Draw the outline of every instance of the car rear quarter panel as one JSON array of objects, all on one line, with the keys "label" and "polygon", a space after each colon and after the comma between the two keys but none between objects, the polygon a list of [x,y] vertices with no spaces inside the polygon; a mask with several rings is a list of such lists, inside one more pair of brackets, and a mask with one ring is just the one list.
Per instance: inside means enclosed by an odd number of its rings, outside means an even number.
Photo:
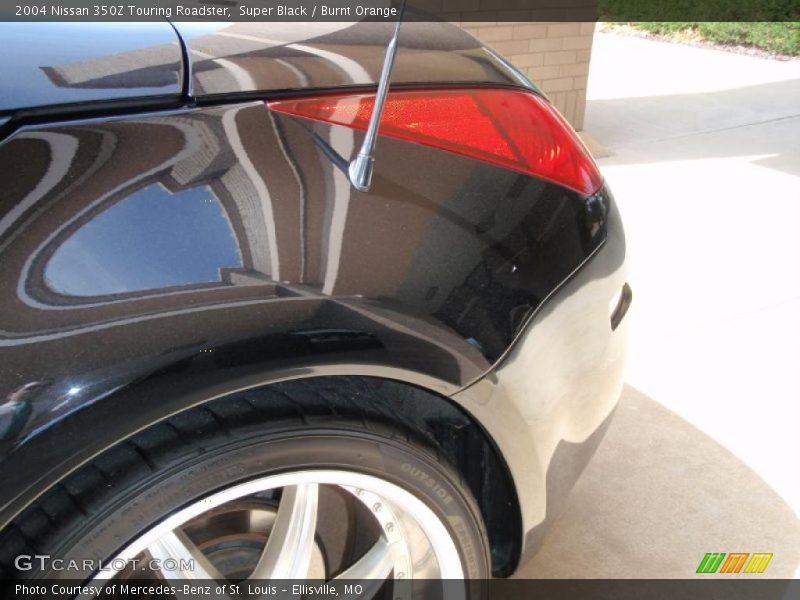
[{"label": "car rear quarter panel", "polygon": [[[0,206],[0,402],[5,408],[0,444],[0,502],[5,520],[75,466],[127,435],[175,412],[218,396],[280,380],[324,374],[372,375],[404,381],[449,396],[477,381],[509,350],[515,337],[535,335],[526,324],[539,307],[604,242],[609,199],[604,191],[588,199],[551,184],[461,156],[402,141],[380,138],[373,189],[368,193],[354,192],[331,154],[350,157],[362,139],[359,131],[269,112],[263,102],[247,102],[166,113],[25,127],[0,145],[0,172],[5,173]],[[490,400],[482,392],[454,397],[497,439],[525,405]],[[526,491],[534,481],[517,472]]]}]

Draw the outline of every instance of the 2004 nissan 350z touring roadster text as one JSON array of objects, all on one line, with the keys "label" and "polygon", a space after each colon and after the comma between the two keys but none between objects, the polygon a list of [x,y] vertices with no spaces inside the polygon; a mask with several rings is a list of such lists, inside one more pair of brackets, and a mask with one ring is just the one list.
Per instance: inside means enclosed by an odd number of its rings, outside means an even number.
[{"label": "2004 nissan 350z touring roadster text", "polygon": [[288,23],[158,24],[3,24],[0,28],[8,52],[0,60],[0,572],[4,581],[68,578],[92,586],[144,577],[180,585],[194,581],[361,580],[384,590],[398,580],[483,579],[510,574],[536,550],[545,529],[604,433],[621,391],[627,309],[632,295],[625,279],[625,243],[618,211],[597,167],[569,125],[531,82],[460,28],[442,23],[395,23]]}]

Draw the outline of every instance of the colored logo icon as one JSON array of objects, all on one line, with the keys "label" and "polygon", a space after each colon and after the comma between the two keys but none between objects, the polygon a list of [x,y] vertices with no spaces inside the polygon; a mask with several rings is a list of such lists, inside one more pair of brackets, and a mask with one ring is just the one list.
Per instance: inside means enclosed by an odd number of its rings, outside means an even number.
[{"label": "colored logo icon", "polygon": [[697,573],[710,574],[718,573],[721,574],[728,574],[747,573],[752,574],[763,573],[774,555],[771,553],[706,553],[696,570]]}]

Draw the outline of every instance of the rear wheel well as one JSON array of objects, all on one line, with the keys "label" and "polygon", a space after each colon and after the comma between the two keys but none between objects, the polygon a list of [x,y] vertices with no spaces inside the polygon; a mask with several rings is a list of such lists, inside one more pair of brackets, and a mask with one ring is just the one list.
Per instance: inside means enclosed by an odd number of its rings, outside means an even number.
[{"label": "rear wheel well", "polygon": [[[506,465],[487,433],[463,410],[445,397],[403,382],[372,377],[352,376],[322,376],[287,381],[226,395],[182,411],[118,443],[101,454],[86,468],[81,468],[42,496],[22,514],[22,521],[32,526],[38,523],[46,530],[53,529],[47,523],[53,520],[49,510],[54,502],[78,506],[74,498],[67,503],[63,487],[78,484],[87,477],[111,477],[118,472],[127,472],[138,459],[147,459],[147,448],[154,443],[169,455],[170,440],[195,439],[225,434],[228,426],[258,429],[260,423],[284,421],[313,426],[334,419],[344,422],[358,422],[370,428],[386,424],[386,432],[404,431],[438,453],[441,460],[454,467],[477,501],[489,541],[493,574],[508,575],[516,566],[520,550],[520,511],[515,491]],[[2,532],[0,543],[17,528],[17,538],[34,547],[40,535],[17,524]],[[5,560],[0,560],[0,572],[6,567]]]}]

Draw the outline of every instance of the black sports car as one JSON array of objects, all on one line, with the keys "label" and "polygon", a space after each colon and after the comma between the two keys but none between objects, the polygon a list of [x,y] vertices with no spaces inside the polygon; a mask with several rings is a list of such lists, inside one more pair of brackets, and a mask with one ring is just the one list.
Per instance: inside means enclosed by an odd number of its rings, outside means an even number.
[{"label": "black sports car", "polygon": [[[394,60],[385,59],[394,24],[246,23],[215,25],[160,22],[147,24],[1,24],[0,37],[7,49],[0,61],[0,574],[5,581],[66,578],[94,583],[147,576],[162,580],[360,579],[384,589],[394,580],[478,579],[510,574],[536,549],[545,529],[604,433],[622,388],[625,316],[631,297],[625,276],[625,243],[619,214],[596,166],[574,132],[536,87],[498,55],[452,24],[403,23]],[[371,120],[380,117],[377,145],[363,144]]]}]

